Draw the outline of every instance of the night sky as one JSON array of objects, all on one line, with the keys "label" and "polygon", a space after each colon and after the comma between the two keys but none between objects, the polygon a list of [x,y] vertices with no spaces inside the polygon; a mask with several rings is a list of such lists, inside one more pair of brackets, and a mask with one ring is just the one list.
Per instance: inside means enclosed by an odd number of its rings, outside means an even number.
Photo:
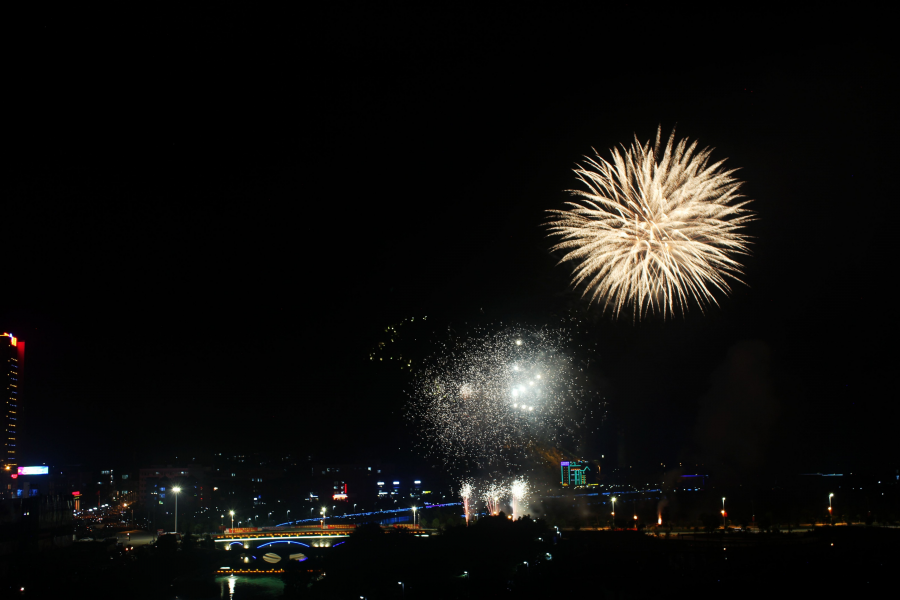
[{"label": "night sky", "polygon": [[[190,13],[148,15],[134,21],[42,19],[20,23],[7,57],[2,216],[6,271],[0,298],[0,327],[26,341],[27,454],[33,462],[145,461],[225,450],[311,453],[321,458],[410,457],[412,432],[402,423],[403,378],[372,366],[367,357],[385,325],[427,314],[438,331],[453,323],[515,321],[540,325],[574,313],[591,325],[601,360],[596,372],[610,417],[592,444],[599,449],[624,446],[628,464],[715,460],[730,473],[797,472],[899,467],[893,436],[899,414],[889,382],[895,371],[889,224],[894,211],[895,65],[879,41],[832,35],[797,37],[768,28],[747,35],[685,15],[644,26],[643,15],[627,8],[616,14],[318,12],[294,16]],[[541,224],[575,184],[571,168],[582,155],[653,137],[658,125],[709,146],[739,172],[758,218],[747,230],[755,239],[742,284],[717,307],[673,319],[615,320],[586,305],[568,284],[569,267],[556,264]]]}]

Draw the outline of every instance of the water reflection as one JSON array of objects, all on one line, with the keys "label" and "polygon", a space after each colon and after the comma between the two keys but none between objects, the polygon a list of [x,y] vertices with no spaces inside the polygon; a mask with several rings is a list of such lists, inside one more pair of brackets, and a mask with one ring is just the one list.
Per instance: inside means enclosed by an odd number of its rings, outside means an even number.
[{"label": "water reflection", "polygon": [[203,600],[233,600],[282,598],[284,591],[284,585],[280,575],[220,575],[215,578],[215,582],[220,591],[219,595]]}]

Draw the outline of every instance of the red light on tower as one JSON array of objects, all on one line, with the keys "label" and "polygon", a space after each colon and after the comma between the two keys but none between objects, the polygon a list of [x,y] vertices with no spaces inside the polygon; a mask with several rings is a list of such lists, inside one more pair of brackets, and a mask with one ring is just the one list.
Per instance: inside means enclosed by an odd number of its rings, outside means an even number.
[{"label": "red light on tower", "polygon": [[16,473],[12,474],[11,477],[12,479],[16,479],[18,478],[18,474]]}]

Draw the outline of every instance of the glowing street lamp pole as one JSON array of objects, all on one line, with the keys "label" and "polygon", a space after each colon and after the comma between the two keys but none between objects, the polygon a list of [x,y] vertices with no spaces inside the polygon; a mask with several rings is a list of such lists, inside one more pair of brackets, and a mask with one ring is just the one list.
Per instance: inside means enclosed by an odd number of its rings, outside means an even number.
[{"label": "glowing street lamp pole", "polygon": [[722,507],[723,527],[723,531],[725,530],[726,526],[726,520],[725,501],[725,497],[723,497],[722,500]]},{"label": "glowing street lamp pole", "polygon": [[617,498],[613,497],[611,498],[613,506],[612,515],[612,519],[613,531],[615,528],[615,505],[616,499]]},{"label": "glowing street lamp pole", "polygon": [[415,528],[416,522],[416,513],[417,507],[412,507],[412,509],[414,518],[414,522],[413,524]]},{"label": "glowing street lamp pole", "polygon": [[232,511],[230,511],[231,521],[231,526],[233,532],[234,526],[234,519],[235,513],[232,509]]},{"label": "glowing street lamp pole", "polygon": [[829,517],[832,525],[833,525],[833,520],[832,503],[832,499],[834,495],[835,494],[831,493],[829,495],[829,505],[828,509],[829,513]]},{"label": "glowing street lamp pole", "polygon": [[178,504],[177,500],[178,498],[178,494],[182,489],[179,487],[172,487],[172,491],[175,496],[175,533],[177,534],[178,530],[177,523],[177,510]]},{"label": "glowing street lamp pole", "polygon": [[324,520],[326,511],[326,507],[322,507],[320,512],[321,516],[321,528],[324,529]]}]

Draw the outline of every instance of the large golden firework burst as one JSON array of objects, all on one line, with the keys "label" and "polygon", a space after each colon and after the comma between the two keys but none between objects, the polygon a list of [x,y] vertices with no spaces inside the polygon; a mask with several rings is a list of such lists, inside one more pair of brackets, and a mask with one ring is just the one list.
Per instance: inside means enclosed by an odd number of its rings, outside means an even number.
[{"label": "large golden firework burst", "polygon": [[712,149],[697,150],[697,142],[675,141],[674,130],[661,150],[662,132],[659,127],[654,145],[641,144],[636,136],[631,148],[612,149],[612,162],[607,162],[596,153],[573,170],[588,190],[569,190],[578,200],[567,202],[565,210],[550,210],[549,235],[561,238],[551,249],[567,251],[560,262],[573,261],[576,265],[572,278],[574,286],[585,285],[584,295],[619,315],[624,307],[632,305],[635,319],[658,312],[664,316],[686,311],[692,297],[702,308],[709,303],[717,303],[713,291],[730,292],[725,275],[740,281],[741,267],[734,256],[748,253],[748,237],[739,231],[754,216],[745,206],[750,202],[738,193],[742,183],[732,176],[735,170],[721,170],[724,161],[708,164]]}]

